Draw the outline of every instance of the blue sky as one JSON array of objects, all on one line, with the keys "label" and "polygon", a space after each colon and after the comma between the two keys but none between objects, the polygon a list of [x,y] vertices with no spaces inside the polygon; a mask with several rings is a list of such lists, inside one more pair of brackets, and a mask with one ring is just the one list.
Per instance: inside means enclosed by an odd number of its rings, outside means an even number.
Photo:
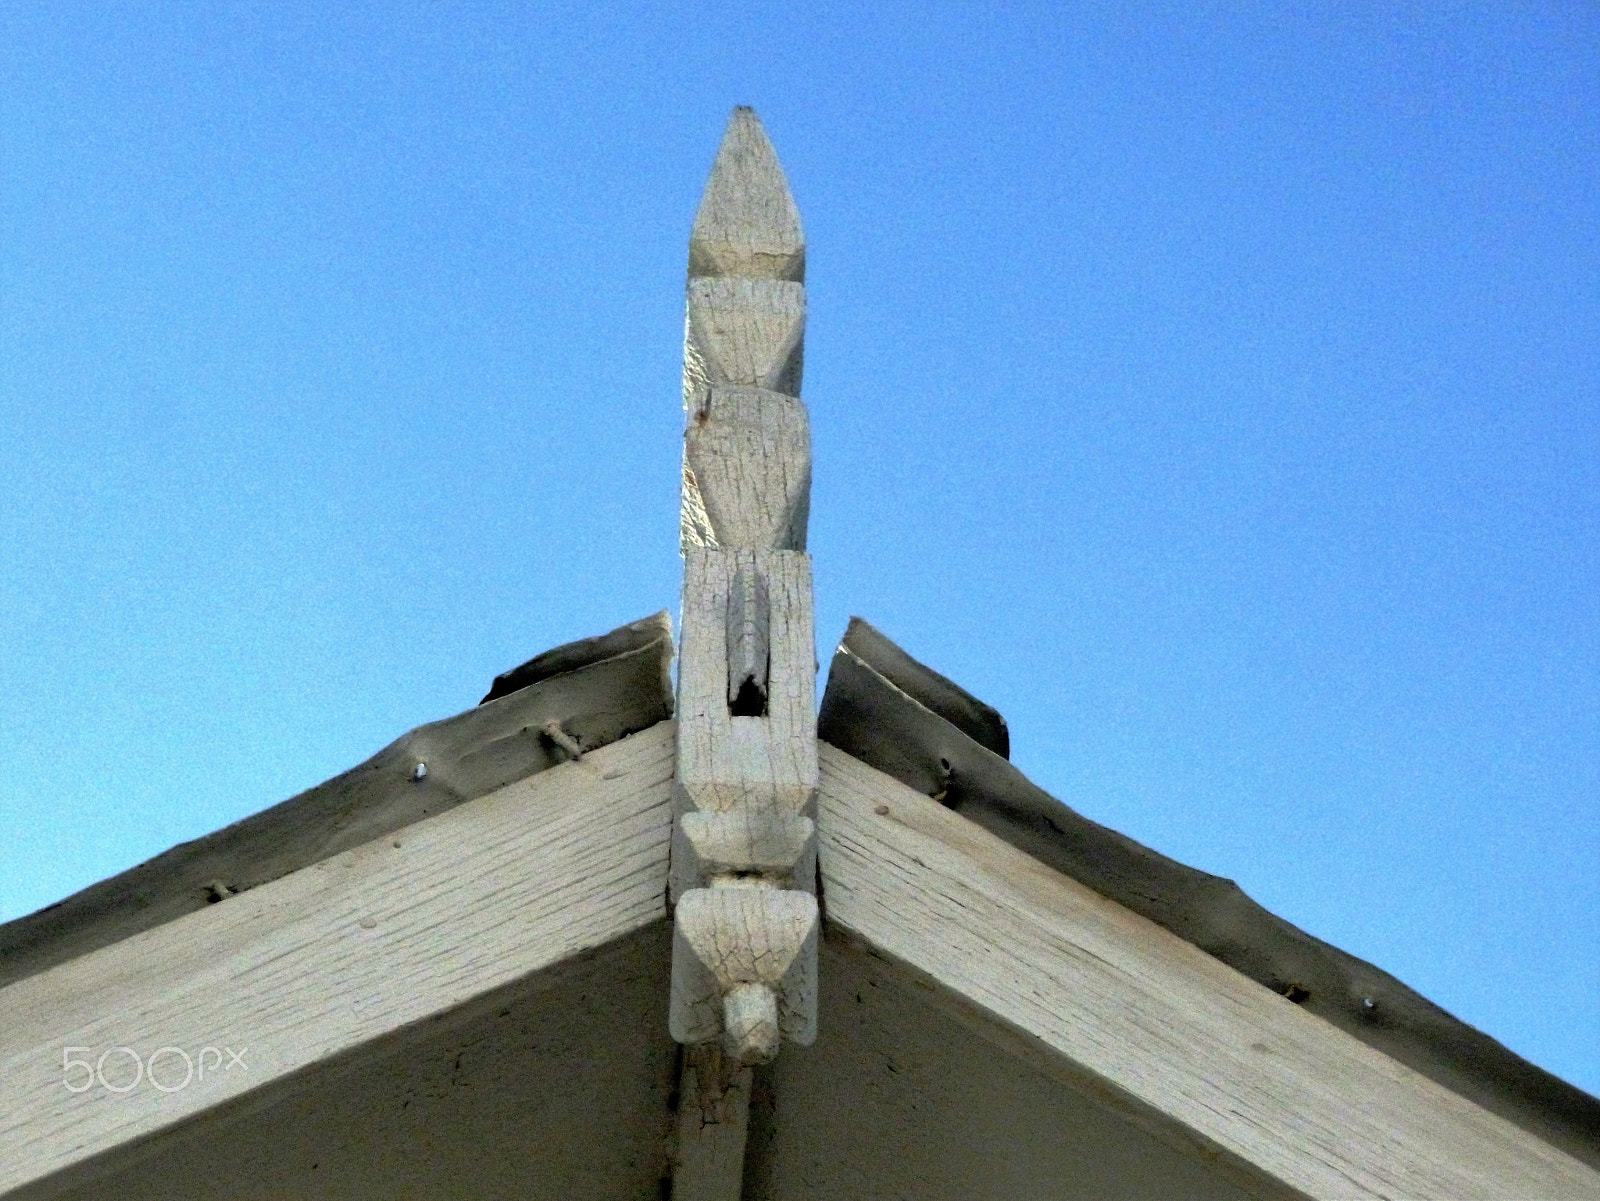
[{"label": "blue sky", "polygon": [[821,661],[855,612],[1007,714],[1017,764],[1074,807],[1186,862],[1236,879],[1271,910],[1386,969],[1542,1065],[1600,1092],[1600,16],[1579,5],[812,6],[204,5],[10,3],[0,17],[0,921],[335,775],[416,724],[470,707],[496,673],[552,645],[676,604],[682,290],[688,226],[731,105],[755,104],[785,164],[810,236],[806,385],[816,447],[813,519]]}]

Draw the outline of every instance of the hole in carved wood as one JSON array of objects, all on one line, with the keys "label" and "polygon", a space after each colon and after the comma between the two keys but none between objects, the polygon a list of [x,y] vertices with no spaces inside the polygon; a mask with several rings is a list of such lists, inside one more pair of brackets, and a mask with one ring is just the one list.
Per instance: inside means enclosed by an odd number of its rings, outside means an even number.
[{"label": "hole in carved wood", "polygon": [[736,717],[762,717],[767,715],[767,698],[764,690],[751,676],[746,676],[740,683],[736,692],[729,704],[730,715]]},{"label": "hole in carved wood", "polygon": [[762,717],[768,713],[768,688],[770,665],[770,609],[767,583],[753,556],[742,555],[730,581],[726,626],[729,679],[728,700],[730,715],[737,717]]}]

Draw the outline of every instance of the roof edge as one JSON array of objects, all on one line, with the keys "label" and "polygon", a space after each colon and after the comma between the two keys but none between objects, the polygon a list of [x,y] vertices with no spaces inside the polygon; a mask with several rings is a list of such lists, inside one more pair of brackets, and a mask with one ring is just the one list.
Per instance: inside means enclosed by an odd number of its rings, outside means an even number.
[{"label": "roof edge", "polygon": [[841,643],[886,680],[1000,758],[1009,760],[1009,731],[1004,718],[998,711],[944,676],[916,660],[866,620],[852,615]]},{"label": "roof edge", "polygon": [[544,673],[462,713],[415,728],[354,768],[291,798],[198,839],[185,842],[34,913],[0,925],[0,988],[280,877],[567,761],[571,750],[592,751],[673,716],[669,668],[673,652],[671,622],[665,611],[604,635],[560,646],[497,678],[496,684],[540,664]]},{"label": "roof edge", "polygon": [[[1417,993],[1388,973],[1304,932],[1252,900],[1235,882],[1184,865],[1079,814],[1029,781],[1019,770],[924,705],[855,650],[843,643],[834,655],[818,722],[818,738],[935,799],[1037,859],[1146,918],[1383,1053],[1590,1165],[1600,1169],[1600,1099],[1533,1064]],[[917,668],[936,681],[944,680],[895,647],[897,675]]]},{"label": "roof edge", "polygon": [[[497,675],[480,704],[488,703],[535,684],[647,647],[658,646],[665,638],[669,661],[672,629],[668,611],[662,610],[650,616],[618,627],[604,634],[570,642],[540,653],[517,667]],[[668,679],[664,674],[663,685],[670,695]]]}]

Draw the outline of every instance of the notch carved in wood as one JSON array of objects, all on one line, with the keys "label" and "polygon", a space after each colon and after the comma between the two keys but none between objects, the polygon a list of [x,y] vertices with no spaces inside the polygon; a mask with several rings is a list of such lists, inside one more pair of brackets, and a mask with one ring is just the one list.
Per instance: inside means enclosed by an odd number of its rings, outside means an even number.
[{"label": "notch carved in wood", "polygon": [[757,880],[776,888],[815,893],[817,870],[815,822],[809,817],[768,814],[690,812],[679,815],[674,827],[669,884],[672,896],[680,897],[691,889],[707,887],[717,881]]},{"label": "notch carved in wood", "polygon": [[767,714],[770,632],[769,599],[767,585],[753,555],[739,555],[728,596],[727,623],[728,701],[730,715],[738,717],[763,717]]},{"label": "notch carved in wood", "polygon": [[[817,786],[813,611],[810,560],[805,554],[785,551],[737,551],[711,548],[690,550],[685,557],[684,607],[679,667],[678,758],[674,789],[677,812],[742,813],[751,817],[814,817]],[[739,719],[729,712],[728,603],[740,561],[753,562],[767,586],[769,615],[767,715],[760,720]]]}]

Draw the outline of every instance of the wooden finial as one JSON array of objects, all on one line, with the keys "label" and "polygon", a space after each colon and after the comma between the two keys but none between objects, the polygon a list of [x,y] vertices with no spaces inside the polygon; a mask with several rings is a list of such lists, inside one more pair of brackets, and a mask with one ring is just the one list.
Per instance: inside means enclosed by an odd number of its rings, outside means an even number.
[{"label": "wooden finial", "polygon": [[717,386],[709,390],[703,407],[691,414],[685,437],[681,538],[683,550],[698,547],[805,550],[811,478],[810,431],[806,411],[797,399],[759,388]]},{"label": "wooden finial", "polygon": [[682,548],[708,547],[795,550],[805,549],[811,472],[809,423],[800,398],[806,306],[803,282],[804,245],[799,216],[773,149],[752,110],[736,109],[711,174],[691,235],[683,387],[687,415],[681,523]]},{"label": "wooden finial", "polygon": [[799,397],[803,362],[803,337],[806,312],[804,285],[790,281],[729,277],[725,278],[696,278],[689,280],[685,367],[685,407],[692,412],[703,407],[704,392],[713,384],[747,385]]},{"label": "wooden finial", "polygon": [[[809,423],[800,393],[805,317],[803,234],[781,167],[752,110],[735,109],[691,233],[684,369],[685,433],[682,528],[685,563],[670,891],[676,910],[669,1028],[686,1045],[682,1096],[699,1098],[699,1109],[680,1121],[675,1199],[737,1198],[745,1108],[724,1099],[748,1097],[750,1065],[771,1061],[784,1041],[807,1044],[815,1037],[817,992],[816,807],[818,784],[811,564],[805,551],[811,474]],[[703,1118],[715,1097],[717,1122]]]},{"label": "wooden finial", "polygon": [[803,282],[805,265],[804,237],[798,213],[777,156],[752,108],[735,107],[711,172],[690,236],[689,276],[735,276]]}]

